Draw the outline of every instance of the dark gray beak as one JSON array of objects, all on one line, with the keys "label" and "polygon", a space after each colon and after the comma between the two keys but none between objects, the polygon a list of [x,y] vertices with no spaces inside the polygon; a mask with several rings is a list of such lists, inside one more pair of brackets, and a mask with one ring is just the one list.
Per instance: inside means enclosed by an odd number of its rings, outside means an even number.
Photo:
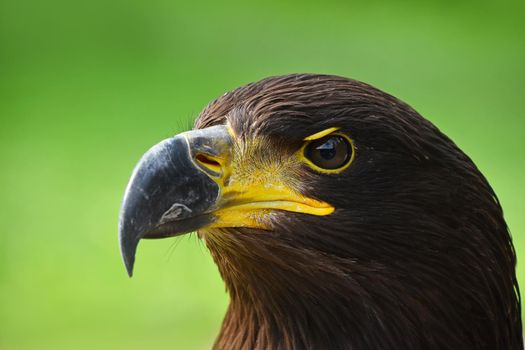
[{"label": "dark gray beak", "polygon": [[[220,175],[214,171],[221,171],[213,163],[214,157],[223,157],[228,155],[231,149],[232,140],[225,126],[215,126],[210,128],[186,132],[161,142],[146,152],[136,166],[126,189],[120,212],[119,223],[119,236],[122,255],[128,274],[132,275],[136,249],[141,238],[163,238],[191,232],[210,224],[214,219],[212,213],[218,199],[220,190],[213,178]],[[202,160],[210,162],[211,166],[202,166]]]}]

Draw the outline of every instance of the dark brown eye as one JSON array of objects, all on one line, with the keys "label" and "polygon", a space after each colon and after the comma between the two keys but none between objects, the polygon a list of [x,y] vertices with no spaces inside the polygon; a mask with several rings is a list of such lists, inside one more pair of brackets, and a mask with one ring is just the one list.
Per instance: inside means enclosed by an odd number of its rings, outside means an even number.
[{"label": "dark brown eye", "polygon": [[306,146],[305,155],[313,164],[322,169],[331,170],[342,168],[351,161],[353,149],[348,139],[339,135],[332,135],[313,141]]}]

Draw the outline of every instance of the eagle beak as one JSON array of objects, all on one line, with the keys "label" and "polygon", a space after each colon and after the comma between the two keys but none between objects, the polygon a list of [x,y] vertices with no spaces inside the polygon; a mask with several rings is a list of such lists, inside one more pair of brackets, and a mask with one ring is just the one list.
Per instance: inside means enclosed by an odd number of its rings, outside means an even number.
[{"label": "eagle beak", "polygon": [[219,186],[208,174],[209,169],[204,169],[195,161],[197,154],[207,154],[211,157],[231,148],[231,138],[226,129],[221,126],[186,132],[160,142],[145,153],[135,168],[126,189],[120,212],[119,223],[119,237],[122,256],[129,275],[132,275],[137,246],[141,238],[159,238],[192,232],[210,223],[213,218],[208,214],[213,208],[219,195]]},{"label": "eagle beak", "polygon": [[[136,166],[126,189],[120,212],[119,223],[119,236],[122,255],[128,274],[132,275],[136,249],[141,238],[162,238],[175,236],[203,229],[230,227],[247,227],[263,229],[269,229],[266,214],[274,210],[281,210],[321,216],[331,214],[335,208],[326,203],[306,197],[282,183],[273,183],[275,176],[270,169],[260,169],[266,176],[248,176],[244,174],[237,174],[232,157],[234,138],[227,126],[222,125],[182,133],[174,137],[161,142],[147,151]],[[252,178],[248,182],[235,180],[240,179]]]}]

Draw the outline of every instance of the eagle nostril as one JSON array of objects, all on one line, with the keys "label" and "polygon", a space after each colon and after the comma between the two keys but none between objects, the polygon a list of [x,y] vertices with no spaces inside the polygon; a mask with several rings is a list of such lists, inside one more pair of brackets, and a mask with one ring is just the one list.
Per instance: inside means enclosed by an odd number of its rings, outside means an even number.
[{"label": "eagle nostril", "polygon": [[195,157],[196,161],[201,165],[206,168],[216,173],[220,174],[222,169],[221,163],[213,157],[211,156],[200,153],[197,153]]}]

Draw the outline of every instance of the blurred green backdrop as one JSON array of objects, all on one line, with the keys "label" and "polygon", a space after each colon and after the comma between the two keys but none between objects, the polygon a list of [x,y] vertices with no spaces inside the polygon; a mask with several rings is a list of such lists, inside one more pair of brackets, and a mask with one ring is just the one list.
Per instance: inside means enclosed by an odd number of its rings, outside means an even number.
[{"label": "blurred green backdrop", "polygon": [[121,261],[117,239],[117,217],[122,194],[134,164],[146,149],[160,140],[188,128],[205,103],[233,87],[268,76],[293,72],[318,72],[342,75],[364,80],[403,99],[447,133],[470,155],[488,178],[501,199],[520,259],[519,276],[525,289],[525,196],[524,177],[525,125],[524,114],[525,48],[522,1],[462,2],[451,1],[357,2],[336,1],[284,3],[280,1],[237,2],[115,1],[97,0],[86,2],[19,0],[0,1],[0,184],[0,349],[207,349],[212,343],[228,301],[217,271],[203,244],[193,236],[163,241],[146,241],[140,245],[134,279],[128,279]]}]

